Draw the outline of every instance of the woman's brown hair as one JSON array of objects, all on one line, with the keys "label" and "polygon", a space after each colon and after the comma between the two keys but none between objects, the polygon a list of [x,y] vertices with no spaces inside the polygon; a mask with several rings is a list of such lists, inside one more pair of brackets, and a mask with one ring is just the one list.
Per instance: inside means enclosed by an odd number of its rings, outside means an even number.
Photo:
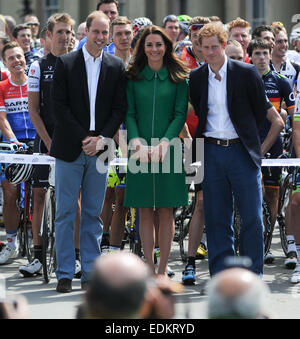
[{"label": "woman's brown hair", "polygon": [[167,69],[169,73],[169,78],[172,83],[177,83],[187,78],[189,74],[189,69],[184,62],[179,59],[174,52],[173,47],[173,42],[161,28],[157,26],[149,26],[145,28],[145,29],[136,46],[134,50],[133,57],[131,62],[126,73],[128,79],[137,80],[141,80],[143,79],[140,75],[141,72],[147,64],[147,57],[145,53],[145,42],[148,35],[153,34],[157,34],[161,36],[166,46],[166,51],[164,57],[163,64]]}]

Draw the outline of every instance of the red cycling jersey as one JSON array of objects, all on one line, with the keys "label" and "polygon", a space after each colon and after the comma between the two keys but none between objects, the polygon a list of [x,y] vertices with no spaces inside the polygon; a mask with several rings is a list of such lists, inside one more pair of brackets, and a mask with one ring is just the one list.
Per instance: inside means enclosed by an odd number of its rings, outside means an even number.
[{"label": "red cycling jersey", "polygon": [[[190,69],[194,69],[199,67],[199,65],[198,65],[195,57],[189,53],[189,50],[191,49],[184,48],[184,49],[181,56],[181,60],[183,60]],[[194,134],[196,130],[198,123],[198,118],[195,114],[195,111],[193,111],[187,115],[187,119],[186,122],[188,126],[189,131],[192,137],[193,137]]]},{"label": "red cycling jersey", "polygon": [[28,111],[28,104],[27,83],[20,85],[15,84],[8,77],[8,79],[0,82],[0,111],[6,111],[7,119],[17,139],[34,139],[36,134],[35,129],[30,119]]}]

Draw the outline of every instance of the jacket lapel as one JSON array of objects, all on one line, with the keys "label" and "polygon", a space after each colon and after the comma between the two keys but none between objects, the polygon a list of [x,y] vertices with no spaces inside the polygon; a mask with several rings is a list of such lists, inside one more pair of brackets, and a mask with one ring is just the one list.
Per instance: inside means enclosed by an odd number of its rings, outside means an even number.
[{"label": "jacket lapel", "polygon": [[103,53],[101,65],[100,75],[98,81],[97,91],[96,106],[97,108],[97,102],[99,98],[99,95],[101,95],[106,78],[108,67],[108,60],[107,55],[104,51]]},{"label": "jacket lapel", "polygon": [[81,80],[79,83],[79,87],[81,84],[82,88],[82,91],[84,98],[85,103],[87,108],[87,112],[90,112],[90,107],[89,96],[87,79],[87,75],[84,57],[82,50],[81,48],[80,51],[78,53],[78,57],[77,61],[78,65],[77,66],[80,71],[81,76]]},{"label": "jacket lapel", "polygon": [[234,83],[235,85],[234,78],[234,72],[233,67],[234,69],[234,64],[228,57],[227,75],[227,96],[228,110],[230,115],[231,113],[232,101],[234,89]]},{"label": "jacket lapel", "polygon": [[203,73],[204,81],[202,82],[203,86],[201,89],[201,97],[205,99],[203,100],[202,98],[201,102],[203,106],[201,107],[201,111],[206,113],[204,114],[207,115],[208,109],[208,88],[209,78],[208,80],[209,75],[208,64],[206,64],[204,68],[203,66]]}]

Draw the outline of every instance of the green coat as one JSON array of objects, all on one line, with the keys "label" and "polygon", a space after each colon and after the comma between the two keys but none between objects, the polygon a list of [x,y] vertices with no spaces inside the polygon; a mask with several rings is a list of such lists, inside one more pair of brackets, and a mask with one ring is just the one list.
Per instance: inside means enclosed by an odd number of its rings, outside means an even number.
[{"label": "green coat", "polygon": [[[129,140],[139,137],[145,139],[148,145],[151,146],[151,138],[166,138],[170,141],[178,137],[184,125],[186,120],[188,101],[188,88],[187,81],[183,81],[177,84],[172,83],[169,79],[169,75],[168,71],[165,67],[156,73],[147,65],[142,72],[143,80],[139,81],[128,80],[127,91],[128,109],[126,119],[126,126]],[[163,164],[152,164],[152,174],[150,164],[142,164],[148,169],[148,173],[136,173],[131,166],[135,161],[130,159],[127,173],[125,198],[124,205],[131,207],[174,207],[187,205],[188,201],[188,197],[187,186],[185,182],[185,174],[181,159],[182,153],[179,140],[176,147],[170,147],[165,159],[170,159],[170,165],[168,173],[162,173]],[[174,156],[179,157],[179,165],[183,167],[175,172],[174,161]],[[169,162],[165,160],[164,165]]]}]

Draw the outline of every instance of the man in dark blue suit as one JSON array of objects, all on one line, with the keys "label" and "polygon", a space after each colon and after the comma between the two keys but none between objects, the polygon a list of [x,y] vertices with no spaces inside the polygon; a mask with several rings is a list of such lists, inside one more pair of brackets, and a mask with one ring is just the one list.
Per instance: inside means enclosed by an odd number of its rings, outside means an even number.
[{"label": "man in dark blue suit", "polygon": [[262,209],[261,167],[261,145],[258,131],[267,114],[267,104],[262,81],[254,66],[249,65],[228,59],[225,54],[227,35],[222,25],[215,23],[210,23],[200,30],[199,41],[202,47],[202,51],[207,63],[197,70],[192,71],[190,78],[190,94],[192,103],[199,119],[199,123],[194,138],[205,138],[205,143],[203,192],[209,259],[210,274],[213,275],[224,269],[224,259],[228,256],[234,256],[234,247],[232,223],[233,211],[233,199],[235,200],[243,221],[240,237],[240,255],[250,257],[252,261],[252,271],[262,276],[263,271],[264,255]]}]

